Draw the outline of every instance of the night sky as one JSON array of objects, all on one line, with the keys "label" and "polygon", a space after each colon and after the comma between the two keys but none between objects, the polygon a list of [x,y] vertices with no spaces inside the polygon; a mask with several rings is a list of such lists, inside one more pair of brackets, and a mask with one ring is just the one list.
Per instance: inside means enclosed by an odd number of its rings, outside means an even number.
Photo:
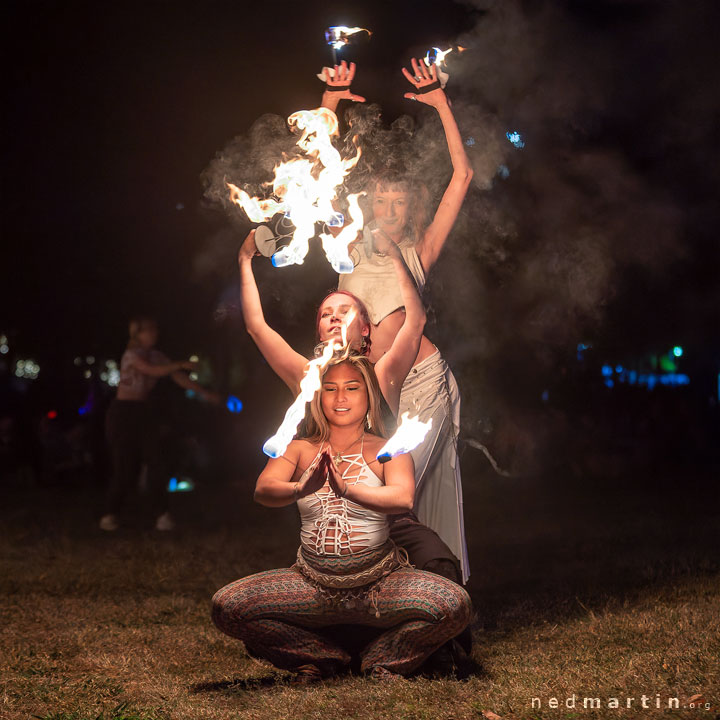
[{"label": "night sky", "polygon": [[[245,228],[229,222],[223,210],[205,196],[201,176],[218,152],[266,112],[283,116],[318,104],[322,88],[315,75],[331,58],[322,33],[330,24],[360,25],[373,30],[371,42],[346,52],[361,67],[353,89],[381,105],[386,123],[406,112],[415,116],[420,130],[433,127],[426,110],[403,101],[404,81],[399,71],[414,52],[458,42],[470,48],[455,63],[449,89],[464,137],[472,138],[476,182],[430,288],[431,320],[448,356],[488,358],[505,351],[510,326],[530,348],[573,346],[582,337],[593,337],[612,349],[635,343],[644,351],[654,343],[684,342],[717,349],[718,105],[716,85],[718,6],[715,2],[587,1],[500,3],[474,2],[259,3],[235,2],[11,3],[4,12],[5,78],[0,326],[24,353],[39,356],[93,352],[120,355],[130,314],[145,311],[160,317],[164,347],[185,352],[194,343],[211,343],[217,308],[232,293],[236,253]],[[331,280],[320,260],[292,270],[310,308]],[[504,130],[521,130],[527,146],[520,152],[502,139]],[[492,174],[500,163],[511,173],[505,181]],[[469,346],[447,348],[460,333]],[[279,287],[271,293],[282,309]],[[475,330],[467,334],[469,310]]]}]

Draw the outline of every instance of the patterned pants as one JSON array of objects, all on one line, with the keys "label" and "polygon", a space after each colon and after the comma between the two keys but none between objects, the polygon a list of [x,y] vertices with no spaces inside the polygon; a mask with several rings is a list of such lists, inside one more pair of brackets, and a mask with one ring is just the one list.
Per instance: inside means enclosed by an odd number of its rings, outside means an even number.
[{"label": "patterned pants", "polygon": [[233,582],[218,591],[213,598],[213,620],[221,631],[244,642],[249,653],[269,661],[277,667],[292,670],[304,664],[314,664],[326,675],[331,675],[350,663],[350,654],[319,630],[334,625],[354,625],[367,626],[386,630],[368,642],[361,653],[361,669],[366,672],[377,666],[405,676],[418,668],[426,658],[446,642],[460,633],[470,622],[472,610],[470,598],[462,587],[438,575],[407,568],[397,569],[376,583],[378,618],[373,607],[348,608],[324,602],[318,590],[294,567],[263,572]]}]

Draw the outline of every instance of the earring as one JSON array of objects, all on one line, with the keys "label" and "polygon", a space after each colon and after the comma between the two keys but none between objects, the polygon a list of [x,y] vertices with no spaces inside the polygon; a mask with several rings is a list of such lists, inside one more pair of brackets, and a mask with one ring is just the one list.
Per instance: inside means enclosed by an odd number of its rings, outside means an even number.
[{"label": "earring", "polygon": [[368,429],[372,429],[372,426],[369,410],[366,417],[366,424]]},{"label": "earring", "polygon": [[361,339],[360,349],[361,353],[361,354],[365,354],[365,352],[368,346],[367,341],[367,336],[363,335]]}]

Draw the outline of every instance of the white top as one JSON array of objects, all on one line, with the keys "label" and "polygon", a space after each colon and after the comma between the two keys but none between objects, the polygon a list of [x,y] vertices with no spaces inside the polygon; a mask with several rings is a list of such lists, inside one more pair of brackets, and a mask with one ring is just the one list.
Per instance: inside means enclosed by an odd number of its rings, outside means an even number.
[{"label": "white top", "polygon": [[[301,544],[318,555],[342,555],[353,554],[383,545],[389,537],[387,515],[366,508],[345,498],[338,498],[329,486],[325,485],[318,491],[297,501],[301,517]],[[364,459],[361,448],[361,453],[344,455],[340,459],[348,464],[341,474],[344,480],[350,485],[361,483],[371,487],[381,487],[384,483],[370,468]]]},{"label": "white top", "polygon": [[[367,306],[372,324],[376,325],[393,312],[404,307],[396,272],[391,257],[375,252],[371,232],[366,226],[364,233],[364,241],[353,248],[351,255],[355,267],[352,273],[339,275],[338,288],[352,293],[361,299]],[[417,286],[419,294],[425,285],[425,274],[414,246],[409,240],[404,240],[397,245]]]}]

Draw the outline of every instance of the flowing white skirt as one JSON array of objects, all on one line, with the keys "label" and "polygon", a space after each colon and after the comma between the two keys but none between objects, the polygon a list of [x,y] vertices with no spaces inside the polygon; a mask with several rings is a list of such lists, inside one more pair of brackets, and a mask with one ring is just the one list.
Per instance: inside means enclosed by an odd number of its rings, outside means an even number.
[{"label": "flowing white skirt", "polygon": [[411,417],[417,415],[423,423],[432,418],[432,427],[422,444],[411,453],[415,464],[416,493],[414,510],[420,521],[438,534],[460,561],[464,583],[470,574],[464,526],[462,486],[457,450],[460,416],[460,398],[456,380],[440,353],[436,352],[411,369],[401,390],[399,413],[409,412]]}]

